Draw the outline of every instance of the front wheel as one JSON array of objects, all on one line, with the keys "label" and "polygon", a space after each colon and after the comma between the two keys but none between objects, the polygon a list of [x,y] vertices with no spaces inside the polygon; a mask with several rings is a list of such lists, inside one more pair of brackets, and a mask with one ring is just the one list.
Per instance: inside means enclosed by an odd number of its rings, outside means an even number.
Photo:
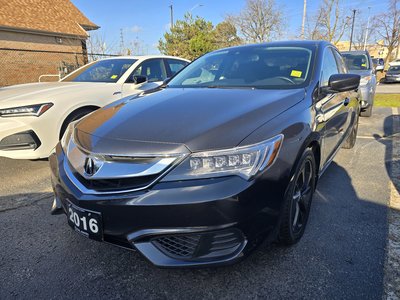
[{"label": "front wheel", "polygon": [[291,245],[297,243],[303,235],[307,223],[316,182],[316,164],[313,152],[309,147],[303,154],[298,164],[295,172],[288,186],[285,197],[285,201],[279,231],[279,240],[282,244]]},{"label": "front wheel", "polygon": [[372,114],[372,110],[373,106],[371,103],[366,109],[360,112],[360,115],[363,117],[370,117]]}]

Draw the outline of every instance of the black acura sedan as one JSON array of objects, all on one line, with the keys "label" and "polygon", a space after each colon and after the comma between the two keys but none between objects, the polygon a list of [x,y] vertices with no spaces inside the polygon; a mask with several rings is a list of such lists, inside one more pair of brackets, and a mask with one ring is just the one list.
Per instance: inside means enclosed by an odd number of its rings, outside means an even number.
[{"label": "black acura sedan", "polygon": [[155,265],[163,267],[176,267],[210,265],[232,263],[243,257],[263,240],[276,240],[288,245],[298,242],[304,233],[316,184],[340,147],[352,148],[356,141],[360,106],[357,90],[361,76],[348,73],[343,60],[336,48],[329,43],[317,41],[291,41],[233,47],[208,53],[186,67],[164,86],[162,90],[123,99],[99,110],[81,120],[71,124],[50,159],[55,196],[52,213],[64,212],[71,228],[86,237],[137,250]]}]

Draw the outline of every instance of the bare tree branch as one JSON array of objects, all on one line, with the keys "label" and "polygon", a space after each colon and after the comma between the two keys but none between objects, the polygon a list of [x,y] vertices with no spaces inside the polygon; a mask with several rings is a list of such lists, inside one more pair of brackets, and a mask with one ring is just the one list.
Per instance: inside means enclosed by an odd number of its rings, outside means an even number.
[{"label": "bare tree branch", "polygon": [[228,16],[228,20],[233,23],[247,42],[264,42],[269,41],[277,37],[281,34],[283,20],[281,10],[276,7],[274,0],[247,0],[245,8],[236,16]]}]

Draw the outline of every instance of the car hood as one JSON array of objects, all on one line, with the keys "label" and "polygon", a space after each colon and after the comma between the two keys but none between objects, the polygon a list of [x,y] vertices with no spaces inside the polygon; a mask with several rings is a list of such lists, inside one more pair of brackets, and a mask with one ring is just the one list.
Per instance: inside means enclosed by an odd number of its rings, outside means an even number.
[{"label": "car hood", "polygon": [[109,154],[118,154],[125,155],[141,153],[157,153],[182,152],[184,148],[194,151],[235,147],[247,136],[259,127],[304,99],[305,89],[275,90],[215,89],[202,88],[194,89],[189,89],[168,88],[152,94],[144,94],[134,97],[127,101],[117,103],[94,112],[91,116],[80,121],[76,127],[75,136],[80,145],[91,152]]},{"label": "car hood", "polygon": [[34,83],[17,85],[0,88],[0,107],[11,107],[57,101],[60,96],[64,96],[70,99],[76,95],[82,95],[86,96],[87,93],[99,92],[103,91],[104,92],[110,90],[110,92],[106,97],[112,97],[112,91],[120,90],[119,85],[112,83],[102,83],[80,82],[48,82],[46,83]]},{"label": "car hood", "polygon": [[371,74],[371,70],[349,70],[348,72],[352,74],[356,74],[361,76],[362,77],[370,76]]}]

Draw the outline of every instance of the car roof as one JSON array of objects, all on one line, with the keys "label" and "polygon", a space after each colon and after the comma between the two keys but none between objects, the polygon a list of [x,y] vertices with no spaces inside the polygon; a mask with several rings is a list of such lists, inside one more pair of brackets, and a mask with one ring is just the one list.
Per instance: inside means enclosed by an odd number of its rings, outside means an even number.
[{"label": "car roof", "polygon": [[250,44],[231,47],[215,50],[218,51],[216,52],[228,49],[238,49],[256,47],[262,46],[285,47],[307,47],[305,48],[312,46],[323,47],[329,45],[333,46],[332,44],[326,41],[318,40],[292,40],[288,41],[277,41],[264,43]]},{"label": "car roof", "polygon": [[154,58],[166,58],[183,60],[189,62],[190,62],[189,60],[179,57],[164,55],[143,55],[129,56],[125,55],[127,56],[115,56],[101,59],[101,60],[105,60],[122,59],[129,59],[144,60]]},{"label": "car roof", "polygon": [[356,50],[352,51],[341,51],[342,54],[368,54],[368,51],[366,50]]}]

